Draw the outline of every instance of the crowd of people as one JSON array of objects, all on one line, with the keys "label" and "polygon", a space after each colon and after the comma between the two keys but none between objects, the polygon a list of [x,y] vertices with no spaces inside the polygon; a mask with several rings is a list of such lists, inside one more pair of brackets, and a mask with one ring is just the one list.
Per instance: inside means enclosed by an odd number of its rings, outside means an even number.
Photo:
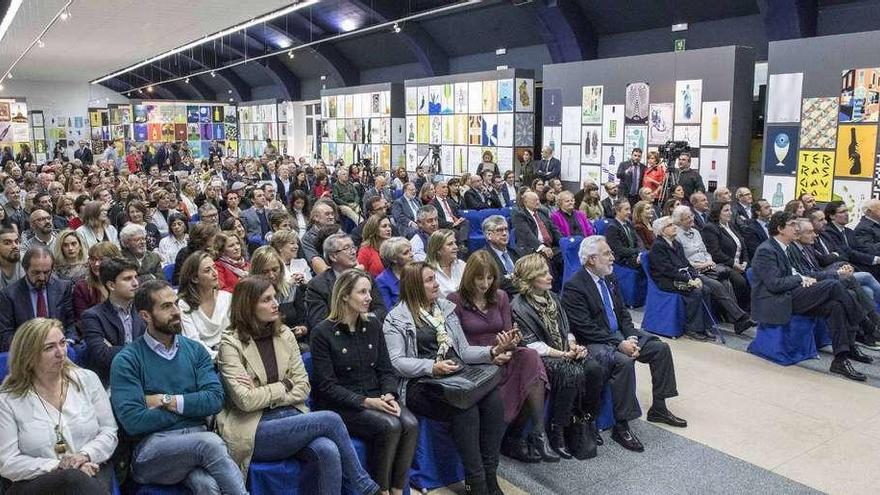
[{"label": "crowd of people", "polygon": [[[141,484],[184,484],[195,493],[244,493],[250,463],[295,458],[317,462],[312,493],[337,494],[344,487],[359,493],[401,494],[415,453],[421,417],[446,422],[463,465],[468,493],[500,495],[497,473],[500,455],[530,463],[593,458],[604,441],[596,426],[604,387],[612,387],[614,421],[610,438],[632,452],[646,449],[628,424],[642,415],[635,394],[634,363],[649,364],[653,391],[647,420],[686,428],[665,402],[678,395],[672,353],[664,341],[635,327],[613,273],[614,263],[638,269],[647,258],[657,286],[684,295],[688,336],[704,341],[719,331],[708,307],[741,332],[758,322],[782,325],[792,313],[828,316],[836,355],[831,371],[863,380],[850,361],[871,362],[856,343],[875,350],[880,321],[874,303],[880,300],[880,200],[868,201],[859,227],[850,230],[846,205],[833,201],[820,210],[807,195],[777,214],[747,189],[715,189],[712,203],[685,153],[669,172],[654,153],[644,165],[636,149],[600,201],[599,185],[589,182],[577,194],[563,189],[552,148],[543,148],[540,161],[524,157],[519,177],[484,156],[478,173],[461,177],[431,177],[425,170],[382,172],[369,164],[296,160],[272,152],[257,158],[229,158],[217,146],[208,160],[195,161],[174,145],[160,157],[134,149],[130,160],[84,153],[43,163],[7,161],[0,173],[0,352],[9,352],[9,372],[0,390],[0,472],[9,493],[109,493],[112,472]],[[560,238],[580,235],[579,270],[563,284]],[[462,210],[488,208],[508,211],[471,226]],[[366,440],[369,460],[362,466],[348,437]],[[486,246],[469,253],[468,240],[475,229],[483,232]],[[596,221],[607,218],[606,235],[596,235]],[[314,372],[306,373],[307,352]],[[67,356],[73,347],[78,365]]]}]

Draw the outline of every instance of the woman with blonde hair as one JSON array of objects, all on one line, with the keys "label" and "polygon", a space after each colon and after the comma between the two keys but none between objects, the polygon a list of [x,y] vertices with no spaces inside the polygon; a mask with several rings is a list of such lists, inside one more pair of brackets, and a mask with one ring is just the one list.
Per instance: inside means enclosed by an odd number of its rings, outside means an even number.
[{"label": "woman with blonde hair", "polygon": [[383,243],[380,252],[381,257],[388,266],[380,275],[375,278],[376,283],[385,304],[386,309],[390,310],[398,302],[399,296],[399,282],[401,273],[404,267],[413,261],[413,257],[412,248],[409,240],[404,237],[397,236],[390,238]]},{"label": "woman with blonde hair", "polygon": [[186,337],[201,343],[205,347],[212,359],[216,359],[222,334],[229,326],[229,311],[232,301],[231,292],[220,290],[218,277],[213,257],[205,251],[195,251],[184,262],[180,272],[180,285],[178,289],[180,315],[182,334]]},{"label": "woman with blonde hair", "polygon": [[220,282],[220,289],[231,292],[233,291],[236,284],[239,280],[247,275],[250,269],[250,264],[246,259],[244,255],[244,246],[238,236],[230,231],[219,232],[214,239],[214,248],[217,258],[215,262]]},{"label": "woman with blonde hair", "polygon": [[454,230],[442,229],[433,233],[429,238],[426,250],[426,262],[436,273],[436,277],[439,284],[441,297],[445,297],[458,289],[465,267],[465,262],[457,257],[459,249],[456,243],[456,236]]},{"label": "woman with blonde hair", "polygon": [[[352,269],[343,273],[336,279],[331,298],[330,315],[314,329],[311,348],[314,370],[313,377],[315,402],[318,409],[332,410],[341,416],[350,434],[367,441],[370,472],[379,485],[383,494],[401,494],[406,486],[406,477],[413,458],[418,437],[418,421],[413,414],[397,403],[397,383],[383,337],[382,322],[370,312],[372,279],[364,270]],[[350,359],[348,354],[357,355],[358,359]]]},{"label": "woman with blonde hair", "polygon": [[313,276],[312,270],[305,259],[297,257],[300,249],[300,239],[298,233],[292,230],[278,230],[272,237],[268,245],[274,248],[281,257],[284,267],[284,278],[292,285],[301,286],[308,283]]},{"label": "woman with blonde hair", "polygon": [[262,246],[253,253],[250,266],[250,274],[264,276],[272,282],[281,314],[281,321],[290,328],[299,341],[303,352],[308,349],[305,338],[308,333],[308,329],[306,325],[305,288],[300,285],[290,284],[285,275],[285,269],[283,261],[278,252],[271,246]]},{"label": "woman with blonde hair", "polygon": [[646,249],[650,250],[655,239],[653,231],[652,224],[655,218],[655,213],[651,202],[643,200],[636,203],[632,212],[632,219],[636,233],[642,241]]},{"label": "woman with blonde hair", "polygon": [[61,232],[58,235],[53,254],[54,258],[53,270],[58,277],[74,282],[74,283],[84,278],[89,272],[87,251],[84,246],[84,242],[74,230],[66,229]]},{"label": "woman with blonde hair", "polygon": [[79,326],[83,312],[91,307],[101,303],[110,295],[106,288],[100,281],[100,276],[99,272],[101,260],[108,257],[121,257],[122,253],[117,245],[110,242],[101,242],[91,247],[88,251],[88,275],[74,284],[73,292],[73,304],[75,320]]},{"label": "woman with blonde hair", "polygon": [[[510,425],[502,445],[502,454],[522,462],[557,462],[561,459],[551,451],[544,435],[544,403],[547,378],[538,352],[526,347],[517,347],[513,351],[511,360],[502,367],[502,379],[499,387],[505,407],[504,420]],[[455,304],[455,313],[470,344],[475,345],[493,345],[499,333],[512,332],[518,344],[520,336],[512,320],[509,301],[507,293],[499,289],[499,270],[492,254],[484,250],[478,250],[468,258],[459,289],[448,296],[448,300]],[[533,429],[528,443],[521,437],[528,420],[532,421]]]},{"label": "woman with blonde hair", "polygon": [[222,336],[218,364],[227,399],[225,407],[217,416],[217,430],[226,443],[230,454],[246,476],[251,461],[278,461],[296,456],[313,457],[320,474],[313,478],[309,493],[332,494],[341,493],[343,486],[370,495],[377,493],[380,489],[360,465],[343,422],[337,414],[329,411],[309,412],[306,404],[311,388],[295,337],[280,321],[274,286],[266,277],[251,276],[243,279],[236,285],[230,312],[231,328]]},{"label": "woman with blonde hair", "polygon": [[392,230],[390,218],[384,215],[372,215],[366,222],[363,229],[362,237],[363,241],[357,254],[357,262],[362,265],[366,271],[374,277],[379,276],[385,268],[380,255],[381,245],[392,236]]},{"label": "woman with blonde hair", "polygon": [[113,468],[109,460],[117,445],[117,427],[106,391],[95,373],[75,366],[67,357],[67,343],[60,320],[36,318],[26,322],[17,329],[11,344],[8,374],[0,387],[0,475],[13,483],[3,492],[9,494],[82,493],[110,494]]},{"label": "woman with blonde hair", "polygon": [[83,223],[76,231],[82,238],[86,247],[90,248],[96,244],[105,241],[119,244],[116,228],[110,224],[108,216],[108,207],[98,200],[86,202],[83,206],[81,218]]}]

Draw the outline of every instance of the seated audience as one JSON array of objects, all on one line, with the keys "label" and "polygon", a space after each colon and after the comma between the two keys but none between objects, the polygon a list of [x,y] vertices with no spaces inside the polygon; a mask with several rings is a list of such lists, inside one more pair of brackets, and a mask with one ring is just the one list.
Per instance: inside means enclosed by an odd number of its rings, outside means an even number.
[{"label": "seated audience", "polygon": [[865,381],[867,377],[852,366],[850,359],[862,362],[871,362],[870,358],[861,353],[855,343],[855,337],[864,314],[840,282],[831,276],[820,280],[797,272],[790,261],[787,251],[797,235],[797,223],[793,215],[784,211],[772,214],[768,228],[773,237],[759,246],[753,258],[752,313],[757,321],[770,325],[788,325],[793,313],[827,318],[834,356],[830,371],[852,380]]},{"label": "seated audience", "polygon": [[428,182],[424,183],[419,192],[419,199],[422,205],[432,204],[435,198],[435,192],[434,185]]},{"label": "seated audience", "polygon": [[222,334],[229,326],[229,311],[232,301],[231,293],[220,289],[215,263],[210,254],[203,251],[196,251],[189,256],[183,265],[178,293],[179,298],[178,305],[183,336],[202,344],[213,360],[217,355]]},{"label": "seated audience", "polygon": [[741,234],[745,240],[750,263],[758,246],[769,238],[768,223],[773,211],[769,203],[765,199],[760,199],[752,203],[751,212],[751,219],[745,222],[746,227],[742,230]]},{"label": "seated audience", "polygon": [[710,209],[708,221],[700,233],[707,251],[710,255],[713,262],[718,265],[727,267],[730,282],[736,298],[737,304],[747,312],[750,307],[750,288],[745,276],[749,258],[745,241],[734,221],[732,209],[729,202],[715,202]]},{"label": "seated audience", "polygon": [[734,222],[742,233],[752,218],[752,213],[753,195],[751,191],[748,187],[740,187],[735,190],[736,201],[732,202],[732,209],[734,217]]},{"label": "seated audience", "polygon": [[427,250],[426,263],[436,272],[436,279],[440,287],[441,297],[445,297],[458,289],[464,272],[465,262],[458,257],[459,248],[456,243],[454,231],[443,229],[433,233],[427,243]]},{"label": "seated audience", "polygon": [[540,208],[549,216],[557,210],[556,202],[557,192],[552,188],[548,186],[544,189],[538,194]]},{"label": "seated audience", "polygon": [[698,231],[702,231],[703,228],[708,221],[710,206],[708,198],[704,192],[695,192],[690,197],[690,203],[691,209],[694,219],[694,226]]},{"label": "seated audience", "polygon": [[439,217],[437,209],[431,205],[426,205],[419,208],[417,215],[417,222],[418,230],[410,239],[413,251],[413,257],[415,261],[425,261],[428,242],[431,235],[439,229]]},{"label": "seated audience", "polygon": [[469,220],[461,216],[459,211],[458,204],[449,197],[449,186],[439,178],[435,184],[435,197],[432,203],[438,213],[438,223],[440,228],[455,230],[457,241],[461,247],[466,247],[468,242],[471,228]]},{"label": "seated audience", "polygon": [[159,279],[164,280],[164,272],[162,266],[162,261],[159,255],[152,251],[147,250],[146,232],[142,226],[135,224],[127,224],[119,233],[120,245],[121,243],[123,256],[133,262],[138,266],[138,278],[140,282],[144,282],[148,280]]},{"label": "seated audience", "polygon": [[270,230],[267,214],[268,212],[266,207],[268,202],[265,193],[262,189],[256,188],[249,193],[249,199],[251,203],[251,207],[242,211],[240,217],[245,227],[248,246],[258,246],[262,244],[266,235]]},{"label": "seated audience", "polygon": [[630,220],[630,204],[626,198],[620,198],[614,204],[614,219],[606,226],[605,237],[614,254],[615,262],[633,269],[640,269],[642,252],[644,248],[640,243],[634,227]]},{"label": "seated audience", "polygon": [[412,413],[398,403],[397,379],[392,368],[382,329],[382,322],[369,312],[373,282],[363,270],[353,269],[345,272],[336,280],[332,297],[330,314],[313,332],[311,351],[314,370],[313,376],[315,404],[318,409],[333,411],[341,417],[350,435],[365,440],[368,446],[368,465],[371,476],[378,484],[383,493],[401,494],[406,487],[408,472],[414,456],[418,437],[418,421]]},{"label": "seated audience", "polygon": [[517,192],[515,184],[515,175],[513,170],[508,170],[503,173],[503,182],[500,187],[500,193],[502,201],[502,207],[510,207],[514,206],[516,202]]},{"label": "seated audience", "polygon": [[582,192],[584,193],[581,198],[575,197],[578,209],[584,213],[590,221],[594,221],[600,218],[605,218],[604,210],[600,202],[599,188],[595,183],[589,182],[584,188]]},{"label": "seated audience", "polygon": [[484,220],[481,227],[487,242],[483,250],[491,254],[499,273],[499,288],[507,293],[510,299],[518,292],[516,286],[512,280],[515,262],[520,258],[519,253],[513,248],[509,246],[509,230],[507,221],[502,215],[491,215]]},{"label": "seated audience", "polygon": [[856,241],[853,229],[846,227],[849,223],[849,208],[843,201],[836,200],[827,203],[824,210],[829,223],[821,234],[821,239],[826,243],[829,250],[839,254],[862,270],[870,272],[876,277],[880,276],[880,257],[863,249]]},{"label": "seated audience", "polygon": [[713,203],[718,202],[723,202],[730,203],[732,200],[732,193],[728,187],[724,186],[720,186],[714,191],[712,201]]},{"label": "seated audience", "polygon": [[84,278],[88,273],[88,255],[82,240],[76,232],[69,229],[64,229],[58,235],[58,240],[53,251],[55,259],[55,273],[58,277],[75,283]]},{"label": "seated audience", "polygon": [[299,285],[307,283],[311,279],[313,275],[307,261],[298,257],[300,246],[300,240],[296,232],[292,230],[280,230],[275,233],[269,243],[281,256],[284,268],[284,276],[288,283]]},{"label": "seated audience", "polygon": [[242,474],[230,456],[223,439],[206,428],[208,417],[220,412],[224,402],[224,392],[213,366],[210,356],[199,343],[181,336],[180,313],[177,307],[177,296],[169,284],[162,280],[151,280],[141,286],[135,296],[134,306],[147,325],[145,334],[118,353],[111,366],[111,404],[119,424],[134,441],[130,462],[131,478],[139,484],[183,484],[194,493],[247,494]]},{"label": "seated audience", "polygon": [[80,235],[84,242],[86,247],[90,248],[97,243],[107,241],[114,243],[118,243],[117,231],[115,227],[110,224],[107,213],[107,207],[102,201],[87,201],[82,208],[82,225],[75,231]]},{"label": "seated audience", "polygon": [[562,306],[568,317],[577,342],[588,347],[589,353],[604,365],[615,399],[614,409],[615,423],[612,432],[612,439],[628,450],[642,452],[644,448],[627,423],[642,415],[635,396],[635,361],[648,363],[651,369],[653,402],[647,414],[648,421],[663,423],[675,427],[687,427],[687,421],[677,417],[667,408],[666,399],[678,396],[672,355],[668,345],[657,337],[636,329],[620,295],[613,272],[614,256],[603,236],[594,236],[583,240],[578,253],[582,267],[565,285],[562,295]]},{"label": "seated audience", "polygon": [[8,352],[16,329],[25,322],[34,318],[53,318],[61,321],[66,336],[72,341],[78,340],[75,325],[73,307],[72,282],[58,278],[53,273],[53,255],[45,246],[36,245],[22,256],[22,266],[25,272],[25,276],[0,291],[0,352]]},{"label": "seated audience", "polygon": [[73,308],[75,321],[81,333],[81,324],[82,314],[88,309],[104,301],[108,296],[108,292],[100,281],[100,263],[103,258],[116,257],[122,257],[121,252],[117,246],[109,242],[101,242],[90,248],[88,261],[89,271],[86,277],[76,282],[73,288]]},{"label": "seated audience", "polygon": [[416,190],[413,182],[407,182],[403,184],[403,194],[393,202],[391,210],[391,215],[400,233],[409,238],[415,234],[419,227],[417,223],[417,216],[419,211],[422,206],[416,197]]},{"label": "seated audience", "polygon": [[57,234],[53,226],[51,213],[47,210],[35,207],[30,213],[29,220],[30,230],[26,231],[22,237],[21,250],[26,251],[31,247],[37,245],[48,247],[50,251],[54,251],[55,246],[57,239]]},{"label": "seated audience", "polygon": [[421,261],[406,265],[401,276],[400,303],[391,310],[384,322],[383,330],[392,366],[398,378],[397,396],[400,404],[419,416],[449,423],[453,442],[464,466],[466,489],[472,493],[501,493],[496,476],[498,467],[500,446],[506,426],[503,419],[504,407],[499,388],[495,387],[465,410],[450,403],[439,387],[431,383],[432,378],[447,376],[459,371],[468,364],[504,364],[510,359],[516,336],[511,333],[501,334],[494,346],[470,346],[455,313],[455,305],[441,298],[438,283],[433,269]]},{"label": "seated audience", "polygon": [[188,224],[185,216],[181,213],[173,213],[168,216],[169,234],[161,239],[158,246],[158,251],[163,266],[175,263],[178,252],[188,244]]},{"label": "seated audience", "polygon": [[[328,269],[312,278],[306,286],[305,301],[307,316],[305,325],[309,328],[314,328],[329,315],[333,286],[338,276],[348,269],[355,268],[357,264],[355,247],[350,237],[344,234],[331,234],[323,242],[323,252]],[[379,318],[383,319],[387,311],[383,303],[382,296],[374,286],[370,310]]]},{"label": "seated audience", "polygon": [[8,494],[111,494],[114,465],[109,461],[117,446],[117,427],[106,391],[95,373],[78,367],[67,358],[67,342],[60,321],[37,317],[24,323],[17,331],[12,341],[8,370],[0,390],[0,476],[12,483],[3,490]]},{"label": "seated audience", "polygon": [[300,239],[303,237],[308,229],[308,220],[310,213],[310,205],[308,196],[304,191],[297,189],[291,194],[290,209],[293,219],[293,227]]},{"label": "seated audience", "polygon": [[134,309],[132,304],[136,291],[140,284],[137,275],[137,265],[128,259],[121,258],[106,258],[101,261],[99,270],[100,280],[109,295],[105,301],[88,309],[83,313],[81,327],[87,350],[86,355],[88,368],[95,372],[106,386],[109,381],[111,361],[122,348],[143,335],[146,325]]},{"label": "seated audience", "polygon": [[230,331],[224,332],[220,347],[218,365],[229,400],[217,417],[217,429],[229,449],[229,454],[241,470],[240,476],[248,471],[249,463],[257,461],[277,461],[296,456],[314,459],[320,474],[311,481],[313,493],[341,493],[343,484],[357,489],[357,493],[373,494],[378,491],[377,485],[361,467],[342,421],[336,413],[326,411],[309,413],[306,403],[310,390],[309,380],[294,336],[281,322],[273,286],[266,278],[251,276],[236,284],[230,315]]},{"label": "seated audience", "polygon": [[606,192],[606,198],[601,201],[601,203],[604,213],[605,218],[611,219],[615,218],[615,211],[614,206],[620,198],[618,195],[619,193],[619,188],[617,182],[610,181],[604,184],[604,188]]},{"label": "seated audience", "polygon": [[[502,452],[509,457],[525,462],[543,461],[558,462],[561,455],[570,458],[564,448],[551,451],[543,432],[547,426],[555,445],[564,445],[562,425],[551,424],[545,425],[544,418],[545,390],[548,384],[544,367],[537,352],[527,347],[521,346],[512,350],[511,359],[502,366],[502,375],[499,387],[502,401],[505,405],[504,420],[509,426],[502,447]],[[499,273],[494,261],[488,253],[481,250],[470,256],[466,264],[459,289],[448,296],[448,300],[455,304],[455,314],[470,345],[493,345],[499,334],[514,333],[517,344],[520,338],[512,320],[509,300],[507,294],[498,288]],[[522,437],[526,424],[530,420],[533,428],[527,445]]]},{"label": "seated audience", "polygon": [[310,227],[301,239],[302,256],[309,264],[312,270],[316,274],[320,274],[328,268],[322,256],[321,252],[322,246],[316,243],[316,240],[322,230],[327,230],[332,229],[341,232],[336,219],[335,207],[331,201],[323,200],[319,200],[315,204],[311,211],[310,220]]},{"label": "seated audience", "polygon": [[562,256],[558,249],[561,234],[554,224],[550,220],[548,215],[539,209],[538,195],[531,191],[527,191],[522,196],[523,207],[512,210],[511,217],[511,224],[516,236],[515,248],[520,255],[536,252],[546,257],[550,261],[553,274],[562,274]]},{"label": "seated audience", "polygon": [[638,239],[638,243],[645,247],[646,250],[650,250],[654,242],[655,238],[652,227],[652,224],[656,217],[656,212],[651,202],[642,200],[636,203],[632,211],[632,223]]},{"label": "seated audience", "polygon": [[492,208],[501,208],[501,201],[496,191],[488,187],[484,182],[483,178],[476,174],[471,176],[469,185],[470,189],[464,193],[462,207],[467,210],[482,210]]},{"label": "seated audience", "polygon": [[353,183],[349,179],[349,174],[347,170],[343,168],[336,171],[336,179],[332,186],[332,198],[338,207],[341,214],[350,219],[356,226],[360,221],[360,211],[361,213],[360,198],[357,189]]},{"label": "seated audience", "polygon": [[147,220],[149,210],[147,205],[143,202],[139,200],[131,200],[126,207],[126,214],[119,214],[119,220],[116,224],[117,231],[127,224],[133,224],[142,226],[146,232],[147,246],[150,251],[157,249],[162,238],[161,234],[157,226],[153,223]]},{"label": "seated audience", "polygon": [[244,248],[237,237],[228,232],[222,232],[215,235],[214,248],[214,252],[218,255],[215,263],[219,280],[220,290],[232,292],[237,282],[242,278],[248,275],[250,268],[250,263],[244,258]]},{"label": "seated audience", "polygon": [[785,206],[783,211],[790,213],[796,217],[794,218],[801,218],[805,212],[805,208],[803,204],[800,200],[795,199],[787,202]]},{"label": "seated audience", "polygon": [[[365,212],[366,214],[365,218],[368,219],[372,216],[378,214],[382,216],[388,216],[388,208],[391,203],[383,196],[372,196],[371,199],[366,202]],[[359,224],[352,230],[350,234],[356,245],[360,245],[362,241],[363,232],[366,222],[366,220]],[[392,221],[391,222],[392,236],[399,236],[397,227],[394,223],[393,218],[389,217]]]},{"label": "seated audience", "polygon": [[174,268],[171,283],[175,285],[179,285],[179,277],[182,266],[191,253],[201,250],[216,255],[214,251],[215,242],[215,238],[220,232],[218,225],[201,222],[194,226],[191,231],[187,245],[179,250],[174,263]]},{"label": "seated audience", "polygon": [[557,202],[558,209],[549,216],[563,237],[580,236],[586,237],[595,234],[591,224],[582,211],[575,209],[575,203],[573,195],[570,191],[562,191],[557,197]]},{"label": "seated audience", "polygon": [[375,282],[383,300],[385,308],[389,309],[398,303],[399,295],[399,282],[401,273],[404,267],[413,261],[412,249],[409,241],[405,238],[399,237],[393,237],[384,242],[380,250],[380,254],[388,267],[380,275],[375,278]]},{"label": "seated audience", "polygon": [[281,316],[281,322],[292,330],[300,343],[300,347],[303,352],[308,351],[308,330],[306,326],[305,287],[304,283],[291,283],[284,275],[284,268],[283,261],[277,251],[270,246],[262,246],[255,251],[251,263],[250,275],[265,276],[273,285]]},{"label": "seated audience", "polygon": [[367,220],[363,230],[363,241],[358,251],[357,260],[371,276],[376,277],[385,269],[380,256],[381,245],[392,236],[392,232],[390,219],[383,215],[373,215]]},{"label": "seated audience", "polygon": [[650,276],[660,290],[678,293],[684,301],[685,313],[684,334],[692,339],[704,341],[710,338],[708,333],[714,325],[708,314],[711,293],[709,288],[703,285],[698,272],[687,259],[681,244],[677,239],[678,229],[671,216],[665,216],[654,221],[653,228],[656,239],[649,254]]}]

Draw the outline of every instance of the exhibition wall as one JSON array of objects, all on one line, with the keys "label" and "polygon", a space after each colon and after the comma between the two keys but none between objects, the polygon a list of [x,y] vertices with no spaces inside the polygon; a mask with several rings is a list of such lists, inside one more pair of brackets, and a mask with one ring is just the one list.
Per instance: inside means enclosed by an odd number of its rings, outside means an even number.
[{"label": "exhibition wall", "polygon": [[776,42],[770,44],[769,74],[763,161],[763,195],[776,208],[784,207],[783,202],[805,192],[813,194],[819,202],[843,200],[850,206],[852,222],[857,222],[861,202],[868,198],[880,196],[880,170],[876,156],[880,99],[880,55],[876,52],[880,41],[880,31],[871,32]]},{"label": "exhibition wall", "polygon": [[543,70],[542,144],[551,146],[562,163],[562,179],[572,188],[587,178],[601,183],[614,177],[620,162],[629,158],[630,149],[637,146],[645,150],[654,150],[670,139],[688,141],[693,149],[693,163],[707,183],[713,175],[718,185],[734,185],[747,183],[754,69],[754,50],[748,47],[729,46],[725,47],[548,65]]}]

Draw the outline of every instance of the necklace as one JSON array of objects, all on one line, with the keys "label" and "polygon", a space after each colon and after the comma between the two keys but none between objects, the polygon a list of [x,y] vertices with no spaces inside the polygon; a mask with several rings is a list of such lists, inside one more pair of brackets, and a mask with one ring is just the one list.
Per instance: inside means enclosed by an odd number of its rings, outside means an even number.
[{"label": "necklace", "polygon": [[[63,379],[62,383],[60,397],[61,398],[57,422],[55,423],[54,430],[56,437],[56,441],[53,449],[56,454],[60,456],[68,452],[69,448],[62,431],[61,426],[61,422],[63,411],[63,406],[64,390],[66,383]],[[51,423],[52,419],[45,402],[34,387],[34,392],[37,396],[47,415]]]}]

